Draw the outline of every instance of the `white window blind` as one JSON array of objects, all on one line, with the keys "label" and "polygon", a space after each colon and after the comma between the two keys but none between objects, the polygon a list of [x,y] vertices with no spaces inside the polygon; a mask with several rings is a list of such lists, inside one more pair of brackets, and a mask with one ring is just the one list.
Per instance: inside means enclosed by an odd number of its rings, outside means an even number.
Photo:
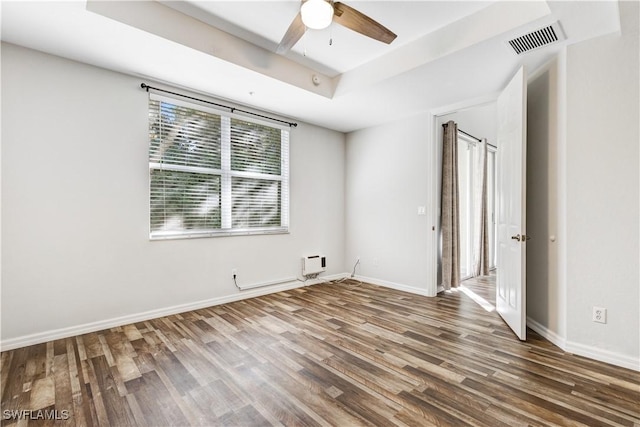
[{"label": "white window blind", "polygon": [[239,117],[201,105],[150,94],[149,115],[150,237],[154,239],[214,236],[238,234],[279,233],[288,232],[289,186],[288,160],[289,130],[272,124]]}]

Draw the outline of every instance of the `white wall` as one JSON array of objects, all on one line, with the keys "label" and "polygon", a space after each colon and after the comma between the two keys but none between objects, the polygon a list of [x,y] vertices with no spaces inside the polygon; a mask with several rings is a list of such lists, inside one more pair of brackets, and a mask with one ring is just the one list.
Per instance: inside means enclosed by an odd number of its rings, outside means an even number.
[{"label": "white wall", "polygon": [[[622,35],[611,35],[568,47],[567,55],[567,143],[566,164],[567,250],[567,349],[579,353],[601,353],[602,357],[611,356],[632,362],[640,370],[640,307],[639,172],[640,114],[639,79],[639,3],[622,1],[620,5]],[[592,322],[592,306],[608,308],[608,321],[605,325]]]},{"label": "white wall", "polygon": [[[530,77],[528,86],[527,233],[533,237],[527,248],[527,324],[569,352],[640,370],[640,324],[639,153],[640,136],[639,125],[639,85],[638,2],[621,2],[622,35],[610,35],[570,46],[556,59]],[[592,318],[593,305],[608,308],[608,324],[593,323]]]},{"label": "white wall", "polygon": [[[360,261],[356,274],[371,281],[420,293],[426,293],[431,277],[432,256],[429,248],[436,232],[431,230],[431,211],[434,207],[430,202],[430,151],[429,146],[430,116],[421,115],[407,119],[354,132],[347,135],[346,154],[347,167],[346,178],[346,265],[350,269],[359,255]],[[426,215],[418,216],[418,206],[426,206]]]},{"label": "white wall", "polygon": [[[535,236],[529,246],[528,264],[529,318],[543,328],[546,335],[570,352],[639,370],[640,319],[639,232],[639,135],[638,3],[621,2],[622,34],[604,37],[570,46],[567,51],[529,81],[529,120],[528,233]],[[401,140],[414,140],[424,130],[415,122],[405,121],[356,132],[347,136],[347,197],[363,197],[361,201],[347,201],[347,257],[367,252],[371,258],[383,247],[397,247],[402,259],[420,259],[419,253],[408,253],[409,234],[382,237],[381,232],[390,221],[411,223],[409,217],[394,204],[382,207],[384,214],[372,206],[390,191],[396,191],[407,204],[419,197],[417,192],[398,191],[412,174],[423,173],[430,161],[405,167],[391,166],[391,173],[384,169],[387,159],[396,164],[398,152],[408,150],[411,145],[395,145]],[[404,284],[416,279],[407,277],[406,266],[368,266],[364,263],[362,275],[394,281],[404,273]],[[607,325],[591,322],[593,305],[609,308]],[[453,117],[465,131],[484,137],[459,117],[451,115],[437,118],[436,126]],[[429,156],[423,144],[413,146],[417,158]],[[436,141],[442,138],[436,128]],[[409,139],[394,138],[398,134]]]},{"label": "white wall", "polygon": [[344,272],[344,203],[345,135],[302,123],[292,130],[290,152],[291,202],[289,235],[226,237],[163,241],[148,241],[148,129],[147,94],[139,88],[140,79],[14,46],[2,44],[2,337],[3,343],[33,334],[40,334],[200,301],[239,295],[231,279],[231,268],[237,268],[239,283],[252,284],[298,276],[301,254],[320,251],[327,255],[328,275]]},{"label": "white wall", "polygon": [[[292,131],[291,158],[291,233],[287,235],[221,238],[154,242],[148,241],[147,104],[139,79],[16,47],[2,44],[2,214],[2,341],[178,305],[238,295],[228,273],[235,267],[243,284],[268,281],[297,275],[301,253],[321,251],[328,255],[329,275],[351,270],[357,255],[362,259],[357,274],[385,284],[423,293],[430,285],[431,244],[435,238],[431,219],[437,208],[432,192],[431,149],[429,145],[431,116],[427,114],[351,133],[345,138],[342,134],[303,124]],[[558,232],[558,289],[566,287],[566,304],[555,301],[550,287],[531,313],[553,331],[556,316],[566,314],[566,347],[569,351],[622,364],[638,366],[640,351],[639,129],[638,2],[620,2],[623,36],[608,36],[568,47],[561,83],[567,82],[566,108],[558,112],[560,128],[566,127],[566,138],[558,141],[558,227],[566,223],[566,233]],[[609,309],[607,325],[591,322],[591,309],[595,304]],[[417,206],[427,206],[426,216],[417,216]],[[550,222],[540,228],[551,233],[554,225]],[[562,320],[557,320],[558,333],[562,336]],[[550,101],[538,98],[532,101],[540,105]]]}]

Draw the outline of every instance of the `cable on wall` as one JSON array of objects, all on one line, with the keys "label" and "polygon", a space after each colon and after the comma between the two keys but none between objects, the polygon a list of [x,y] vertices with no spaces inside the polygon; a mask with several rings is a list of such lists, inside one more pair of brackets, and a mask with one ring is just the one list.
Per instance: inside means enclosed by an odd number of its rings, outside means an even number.
[{"label": "cable on wall", "polygon": [[167,90],[150,86],[144,83],[141,83],[140,87],[148,92],[152,90],[173,95],[207,104],[222,108],[228,109],[232,113],[238,112],[249,115],[285,124],[291,127],[296,127],[299,125],[295,122],[290,122],[267,116],[249,111],[226,105],[213,102]]}]

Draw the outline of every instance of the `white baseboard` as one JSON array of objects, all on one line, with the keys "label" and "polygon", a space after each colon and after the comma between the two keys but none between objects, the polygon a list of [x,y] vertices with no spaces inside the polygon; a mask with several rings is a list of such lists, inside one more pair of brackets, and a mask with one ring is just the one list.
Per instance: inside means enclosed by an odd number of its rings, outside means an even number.
[{"label": "white baseboard", "polygon": [[[46,331],[0,341],[0,352],[27,346],[79,335],[157,318],[260,296],[294,289],[349,277],[349,273],[342,273],[309,280],[307,282],[295,281],[245,291],[230,295],[189,303],[103,320],[75,326]],[[528,317],[526,325],[563,350],[567,352],[640,372],[640,359],[574,342],[567,342],[564,338]],[[424,296],[430,296],[427,290],[384,280],[360,276],[354,276],[357,280],[393,289]]]},{"label": "white baseboard", "polygon": [[297,280],[276,285],[239,292],[235,294],[167,307],[129,315],[63,328],[41,332],[0,341],[0,351],[4,351],[84,334],[162,317],[218,305],[269,294],[303,287],[340,279],[350,276],[346,272],[334,275],[320,277],[304,282]]},{"label": "white baseboard", "polygon": [[381,286],[402,291],[406,292],[420,295],[425,296],[431,296],[426,289],[418,288],[406,285],[374,278],[367,277],[356,275],[354,278],[363,282]]},{"label": "white baseboard", "polygon": [[565,351],[577,355],[596,360],[636,371],[640,372],[640,359],[606,350],[574,342],[567,341]]},{"label": "white baseboard", "polygon": [[631,369],[636,371],[640,371],[640,359],[591,346],[569,341],[539,323],[531,318],[527,316],[527,326],[566,352],[613,365]]},{"label": "white baseboard", "polygon": [[529,317],[528,316],[526,320],[527,324],[526,326],[530,328],[549,341],[563,350],[565,350],[566,344],[565,338],[559,335],[555,332],[550,330],[546,327]]}]

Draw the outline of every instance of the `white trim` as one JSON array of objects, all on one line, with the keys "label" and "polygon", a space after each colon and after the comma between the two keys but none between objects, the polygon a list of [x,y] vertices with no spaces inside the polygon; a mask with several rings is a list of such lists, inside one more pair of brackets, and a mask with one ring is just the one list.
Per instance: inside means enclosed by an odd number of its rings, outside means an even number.
[{"label": "white trim", "polygon": [[290,205],[290,131],[289,130],[281,132],[281,190],[281,226],[288,229],[289,225]]},{"label": "white trim", "polygon": [[367,277],[356,275],[353,279],[359,280],[363,282],[393,289],[406,292],[423,296],[432,297],[428,290],[423,288],[418,288],[411,286],[388,281]]},{"label": "white trim", "polygon": [[[75,326],[47,331],[23,336],[0,341],[0,351],[6,351],[51,341],[80,335],[157,318],[256,297],[318,284],[350,277],[350,273],[340,273],[334,275],[316,278],[305,282],[298,280],[282,284],[210,299],[163,308]],[[624,355],[574,342],[567,342],[560,336],[528,317],[526,325],[560,348],[564,351],[592,359],[634,370],[640,372],[640,359]],[[388,281],[356,275],[354,278],[371,284],[429,297],[428,291],[424,289]]]},{"label": "white trim", "polygon": [[557,107],[558,138],[557,143],[557,205],[556,209],[557,221],[556,229],[557,239],[557,264],[558,268],[557,279],[557,298],[559,333],[567,337],[568,280],[567,230],[568,226],[567,189],[567,82],[567,50],[565,45],[557,57],[557,88],[558,92]]},{"label": "white trim", "polygon": [[176,314],[260,296],[278,292],[285,291],[348,277],[347,272],[333,275],[322,277],[304,282],[295,280],[276,286],[271,286],[249,291],[240,292],[230,295],[193,302],[143,312],[64,328],[56,329],[8,339],[0,341],[1,352],[27,346],[43,343],[59,339],[71,337],[116,327]]},{"label": "white trim", "polygon": [[566,339],[555,332],[549,329],[533,319],[527,315],[526,323],[527,321],[527,326],[552,343],[565,351],[566,343]]},{"label": "white trim", "polygon": [[439,212],[436,212],[436,208],[440,194],[440,188],[437,188],[438,177],[435,175],[438,168],[436,162],[439,126],[438,121],[439,117],[453,113],[473,108],[481,107],[496,102],[499,95],[500,91],[492,93],[451,104],[435,108],[429,111],[430,116],[429,121],[431,128],[429,132],[431,140],[431,170],[432,170],[430,183],[432,208],[431,210],[432,230],[432,240],[430,249],[432,257],[428,260],[431,271],[431,280],[427,285],[427,296],[435,296],[443,290],[437,279],[439,255],[439,238],[438,233],[439,225]]},{"label": "white trim", "polygon": [[430,235],[431,239],[427,252],[427,262],[430,281],[427,284],[427,290],[428,296],[435,297],[438,292],[437,286],[438,268],[438,248],[439,238],[438,231],[439,213],[437,209],[440,192],[436,191],[438,182],[437,147],[437,133],[436,129],[437,123],[437,118],[431,113],[429,113],[429,134],[432,139],[429,152],[430,162],[429,166],[430,170],[428,186],[430,195]]},{"label": "white trim", "polygon": [[551,330],[529,317],[527,317],[527,326],[564,351],[576,355],[618,366],[634,370],[640,372],[640,359],[599,348],[575,342],[566,341],[566,339],[557,333]]},{"label": "white trim", "polygon": [[[227,230],[231,230],[233,226],[232,223],[232,200],[231,155],[231,132],[221,132],[221,189],[221,228]],[[230,117],[221,117],[221,128],[231,129]]]},{"label": "white trim", "polygon": [[640,372],[640,358],[634,357],[595,347],[574,342],[568,341],[564,350],[569,353],[595,360],[618,366]]},{"label": "white trim", "polygon": [[[496,92],[470,99],[440,107],[433,109],[430,111],[436,120],[440,115],[441,116],[465,110],[490,104],[496,101],[501,91],[496,91]],[[436,124],[434,120],[434,125]]]}]

